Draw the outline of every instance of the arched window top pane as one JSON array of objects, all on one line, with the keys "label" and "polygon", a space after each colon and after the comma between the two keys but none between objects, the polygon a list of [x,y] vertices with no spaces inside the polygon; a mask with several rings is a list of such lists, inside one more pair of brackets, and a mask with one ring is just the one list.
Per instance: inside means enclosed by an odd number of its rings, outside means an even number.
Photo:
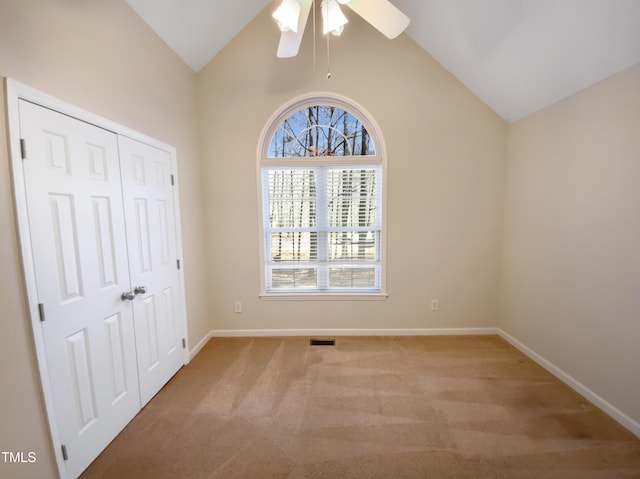
[{"label": "arched window top pane", "polygon": [[371,137],[361,121],[352,114],[338,107],[327,105],[312,105],[304,108],[292,114],[281,123],[271,139],[267,156],[271,158],[348,156],[370,156],[375,155],[375,148]]}]

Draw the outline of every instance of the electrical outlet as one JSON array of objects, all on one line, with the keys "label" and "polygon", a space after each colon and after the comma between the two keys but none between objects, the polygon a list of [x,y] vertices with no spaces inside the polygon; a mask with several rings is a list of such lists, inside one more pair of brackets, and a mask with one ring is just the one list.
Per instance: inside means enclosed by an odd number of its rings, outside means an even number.
[{"label": "electrical outlet", "polygon": [[432,299],[431,302],[431,311],[439,311],[439,300],[437,299]]},{"label": "electrical outlet", "polygon": [[235,313],[242,313],[242,304],[240,301],[236,301],[234,305],[234,309]]}]

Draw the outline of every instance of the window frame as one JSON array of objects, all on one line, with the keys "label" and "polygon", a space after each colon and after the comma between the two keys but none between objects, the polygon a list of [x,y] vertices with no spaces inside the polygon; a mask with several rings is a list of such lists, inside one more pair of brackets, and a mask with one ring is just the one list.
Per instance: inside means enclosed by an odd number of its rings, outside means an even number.
[{"label": "window frame", "polygon": [[[379,127],[371,115],[353,100],[331,93],[314,93],[299,97],[278,108],[266,123],[259,140],[257,155],[258,218],[259,238],[260,289],[259,298],[264,299],[297,300],[383,300],[388,297],[386,289],[386,211],[387,183],[386,148]],[[313,290],[287,291],[283,292],[267,290],[266,278],[267,258],[263,210],[267,197],[267,192],[263,191],[263,167],[283,168],[290,167],[300,168],[311,167],[356,167],[360,166],[375,166],[380,169],[381,182],[380,186],[380,258],[379,291],[365,291],[361,290],[349,291]],[[366,156],[269,158],[269,146],[273,136],[283,121],[299,110],[316,105],[331,106],[345,110],[357,118],[366,129],[374,145],[375,154]]]}]

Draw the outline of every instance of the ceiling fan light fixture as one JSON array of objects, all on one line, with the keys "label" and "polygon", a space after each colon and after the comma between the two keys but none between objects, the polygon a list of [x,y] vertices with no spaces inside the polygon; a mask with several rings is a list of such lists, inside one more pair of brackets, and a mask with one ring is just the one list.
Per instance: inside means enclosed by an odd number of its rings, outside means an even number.
[{"label": "ceiling fan light fixture", "polygon": [[272,15],[274,19],[276,19],[279,29],[283,32],[290,31],[297,32],[300,13],[300,3],[296,0],[283,0],[281,4]]},{"label": "ceiling fan light fixture", "polygon": [[323,34],[325,35],[330,32],[335,32],[334,35],[339,35],[344,28],[344,25],[349,22],[341,10],[339,5],[336,0],[322,0],[321,8],[323,19]]},{"label": "ceiling fan light fixture", "polygon": [[392,0],[281,0],[279,7],[273,14],[282,31],[277,53],[277,58],[289,58],[294,57],[298,54],[309,15],[313,10],[314,48],[315,53],[315,33],[318,26],[316,22],[316,8],[318,4],[321,11],[323,24],[322,32],[326,37],[328,54],[329,42],[329,32],[337,36],[341,34],[348,20],[340,6],[346,7],[371,25],[387,38],[392,39],[401,34],[409,26],[410,20],[406,15],[393,5]]}]

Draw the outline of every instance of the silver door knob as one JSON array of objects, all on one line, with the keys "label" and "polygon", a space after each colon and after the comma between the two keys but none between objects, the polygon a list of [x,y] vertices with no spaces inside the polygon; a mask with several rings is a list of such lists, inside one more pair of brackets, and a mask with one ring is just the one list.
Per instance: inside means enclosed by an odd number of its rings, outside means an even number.
[{"label": "silver door knob", "polygon": [[123,292],[121,295],[122,302],[123,301],[132,300],[134,299],[136,295],[134,292],[129,291],[127,292]]},{"label": "silver door knob", "polygon": [[134,289],[134,294],[136,295],[141,294],[145,294],[147,293],[147,289],[146,286],[136,286]]}]

